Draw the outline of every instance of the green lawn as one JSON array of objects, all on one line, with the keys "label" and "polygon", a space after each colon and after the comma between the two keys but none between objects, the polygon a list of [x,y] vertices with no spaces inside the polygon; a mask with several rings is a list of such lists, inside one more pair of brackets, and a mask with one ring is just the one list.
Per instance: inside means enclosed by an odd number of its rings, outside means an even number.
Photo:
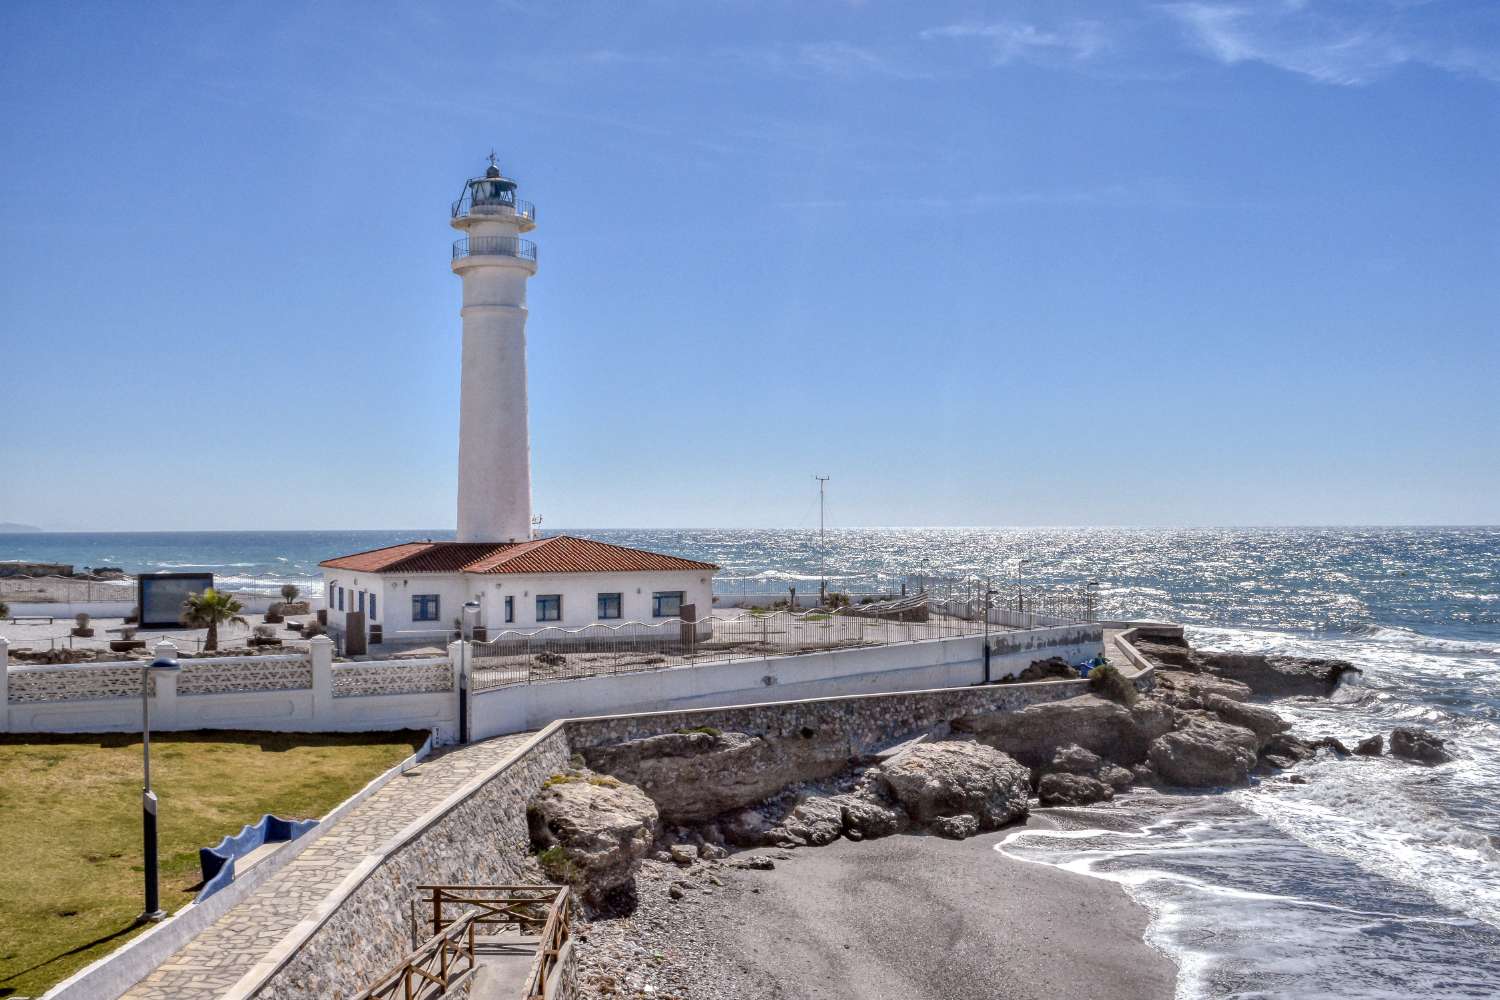
[{"label": "green lawn", "polygon": [[[133,924],[143,905],[140,804],[142,752],[139,735],[36,735],[0,734],[0,996],[36,995],[121,944],[140,929]],[[171,913],[192,900],[200,879],[197,851],[270,812],[286,818],[320,817],[380,773],[411,754],[427,737],[421,732],[339,734],[205,731],[152,736],[153,786],[160,800],[161,905]]]}]

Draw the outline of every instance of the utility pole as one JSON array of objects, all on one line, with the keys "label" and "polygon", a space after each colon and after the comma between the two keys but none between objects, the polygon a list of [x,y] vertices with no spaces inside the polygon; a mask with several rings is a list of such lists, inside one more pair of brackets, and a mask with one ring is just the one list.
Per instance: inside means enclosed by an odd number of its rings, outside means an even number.
[{"label": "utility pole", "polygon": [[820,605],[826,605],[827,600],[826,587],[826,541],[825,508],[826,484],[831,477],[824,475],[815,475],[815,479],[819,482],[820,533],[819,538],[820,576]]}]

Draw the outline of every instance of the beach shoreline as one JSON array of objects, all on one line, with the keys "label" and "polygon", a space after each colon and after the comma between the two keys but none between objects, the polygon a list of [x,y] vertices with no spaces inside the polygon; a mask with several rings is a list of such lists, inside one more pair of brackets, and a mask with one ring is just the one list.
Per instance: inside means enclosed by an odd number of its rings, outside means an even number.
[{"label": "beach shoreline", "polygon": [[[628,917],[592,920],[581,928],[582,981],[591,995],[606,997],[677,997],[681,1000],[805,998],[828,1000],[989,1000],[996,996],[1026,1000],[1065,996],[1079,1000],[1171,1000],[1178,971],[1172,959],[1145,941],[1151,913],[1117,884],[1007,857],[995,847],[1018,829],[1053,829],[1072,825],[1064,815],[1038,812],[1024,822],[958,842],[916,833],[863,842],[842,840],[817,848],[755,850],[686,868],[648,860],[637,875],[637,907]],[[772,871],[744,868],[747,858],[772,857]],[[683,898],[668,895],[675,884]]]}]

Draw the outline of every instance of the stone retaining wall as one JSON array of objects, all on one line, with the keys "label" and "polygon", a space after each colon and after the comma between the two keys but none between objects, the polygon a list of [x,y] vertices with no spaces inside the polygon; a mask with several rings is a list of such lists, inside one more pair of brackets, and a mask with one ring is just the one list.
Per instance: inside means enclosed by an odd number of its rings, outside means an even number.
[{"label": "stone retaining wall", "polygon": [[728,731],[791,737],[809,728],[826,737],[835,734],[846,742],[850,757],[929,730],[964,715],[1021,710],[1030,705],[1059,700],[1087,693],[1087,680],[997,685],[759,704],[747,706],[571,720],[565,723],[570,742],[575,750],[702,726]]},{"label": "stone retaining wall", "polygon": [[518,882],[531,851],[526,819],[527,804],[546,778],[565,769],[569,754],[567,738],[561,727],[554,727],[540,735],[518,755],[484,778],[477,788],[463,789],[441,805],[441,814],[413,826],[377,852],[375,866],[253,995],[282,1000],[311,997],[346,998],[358,994],[375,978],[410,952],[409,904],[420,884],[504,884]]}]

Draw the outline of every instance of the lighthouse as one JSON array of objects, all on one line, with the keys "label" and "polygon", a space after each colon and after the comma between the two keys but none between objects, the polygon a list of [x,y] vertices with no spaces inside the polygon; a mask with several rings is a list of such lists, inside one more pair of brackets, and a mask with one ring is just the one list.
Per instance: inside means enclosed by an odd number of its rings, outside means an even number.
[{"label": "lighthouse", "polygon": [[537,271],[537,244],[521,236],[535,228],[535,206],[517,196],[518,183],[502,175],[493,152],[484,176],[467,180],[463,193],[451,208],[451,225],[465,235],[453,243],[451,268],[462,280],[462,334],[457,534],[459,542],[519,542],[531,540],[532,524],[526,360],[527,282]]},{"label": "lighthouse", "polygon": [[451,268],[462,280],[462,332],[457,537],[455,541],[411,541],[322,560],[326,626],[351,656],[372,644],[424,645],[449,642],[454,627],[481,629],[491,638],[546,633],[554,642],[584,639],[604,646],[640,635],[659,636],[662,627],[691,628],[700,641],[712,637],[713,563],[562,534],[533,539],[526,371],[527,282],[537,269],[537,245],[523,236],[535,227],[535,206],[517,196],[518,183],[504,176],[492,153],[485,175],[468,180],[451,209],[450,224],[462,234],[452,247]]}]

